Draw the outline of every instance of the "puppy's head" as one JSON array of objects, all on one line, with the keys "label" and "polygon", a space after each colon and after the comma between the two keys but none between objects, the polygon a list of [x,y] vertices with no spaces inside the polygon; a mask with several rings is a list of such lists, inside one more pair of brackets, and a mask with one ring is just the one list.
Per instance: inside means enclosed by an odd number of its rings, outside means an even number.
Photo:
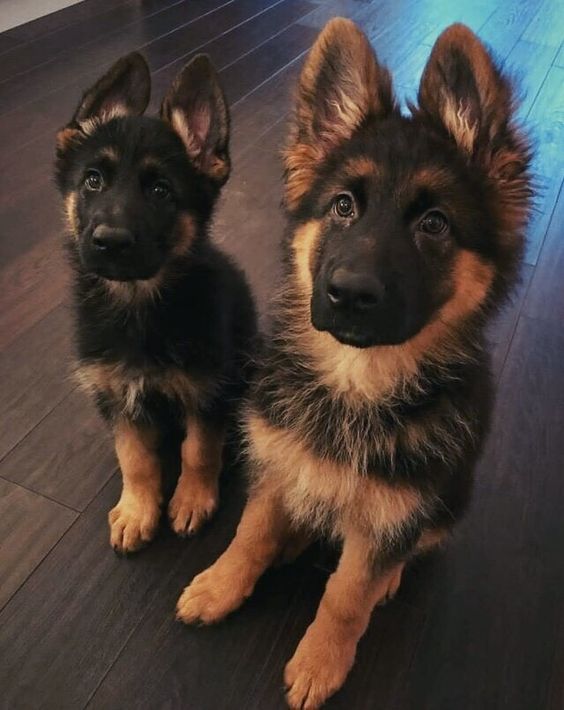
[{"label": "puppy's head", "polygon": [[291,262],[298,289],[310,302],[312,324],[317,330],[330,332],[339,342],[357,347],[404,344],[431,324],[455,325],[499,299],[513,278],[522,248],[522,232],[530,201],[527,146],[514,126],[510,87],[477,37],[463,25],[453,25],[443,32],[434,46],[420,84],[418,106],[411,106],[411,117],[402,117],[395,102],[390,74],[379,63],[367,39],[351,21],[336,18],[326,26],[308,56],[299,83],[294,123],[286,155],[286,202],[292,223]]},{"label": "puppy's head", "polygon": [[201,235],[221,187],[228,177],[230,167],[228,153],[229,121],[227,105],[215,71],[207,57],[200,55],[193,59],[177,77],[163,102],[160,118],[143,117],[150,95],[150,74],[144,59],[135,53],[122,58],[85,94],[69,124],[57,134],[56,181],[64,198],[71,240],[84,270],[110,281],[144,281],[156,277],[170,259],[187,254],[193,241]]}]

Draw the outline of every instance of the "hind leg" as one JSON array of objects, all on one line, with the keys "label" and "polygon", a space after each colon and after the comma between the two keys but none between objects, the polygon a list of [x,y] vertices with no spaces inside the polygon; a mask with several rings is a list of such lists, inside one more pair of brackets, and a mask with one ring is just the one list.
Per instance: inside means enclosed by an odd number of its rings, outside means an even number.
[{"label": "hind leg", "polygon": [[200,419],[194,417],[189,419],[186,437],[181,446],[181,473],[174,493],[169,503],[168,514],[172,528],[179,536],[192,535],[212,516],[218,504],[218,486],[222,465],[222,457],[224,438],[223,430],[208,424]]},{"label": "hind leg", "polygon": [[123,488],[119,503],[109,512],[109,517],[111,545],[116,552],[131,552],[137,550],[152,539],[156,531],[160,517],[162,497],[161,492],[161,470],[156,450],[157,435],[154,430],[137,426],[127,422],[120,422],[115,429],[115,446],[123,480]]},{"label": "hind leg", "polygon": [[187,623],[199,623],[210,624],[218,621],[240,606],[246,598],[250,596],[257,580],[272,563],[280,552],[290,533],[290,522],[277,496],[264,486],[252,492],[245,508],[234,539],[226,550],[212,566],[194,578],[192,582],[183,592],[177,604],[177,618]]}]

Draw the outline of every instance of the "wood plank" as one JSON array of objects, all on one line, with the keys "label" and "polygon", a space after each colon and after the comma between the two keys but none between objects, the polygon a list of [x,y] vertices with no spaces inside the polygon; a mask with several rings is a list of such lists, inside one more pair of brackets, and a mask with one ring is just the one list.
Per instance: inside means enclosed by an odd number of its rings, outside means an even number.
[{"label": "wood plank", "polygon": [[47,414],[38,424],[0,463],[0,476],[82,512],[117,469],[112,440],[108,429],[102,421],[90,400],[81,391],[75,390]]},{"label": "wood plank", "polygon": [[[97,36],[110,33],[117,28],[123,29],[134,23],[142,21],[147,22],[153,14],[164,11],[167,7],[178,3],[178,0],[148,0],[141,9],[130,1],[122,4],[114,4],[95,14],[90,14],[85,20],[61,26],[51,32],[33,37],[12,51],[5,53],[0,64],[0,87],[0,96],[7,86],[17,85],[18,81],[24,81],[30,71],[42,65],[42,73],[54,67],[57,56],[64,53],[68,56],[72,52],[77,52],[82,46],[91,42]],[[3,112],[9,109],[10,104],[2,107]],[[82,8],[83,3],[78,3],[75,7]]]},{"label": "wood plank", "polygon": [[0,567],[2,571],[0,585],[0,608],[1,610],[77,518],[77,514],[69,509],[23,488],[0,478]]},{"label": "wood plank", "polygon": [[[202,17],[200,4],[196,5],[189,0],[178,3],[148,18],[147,22],[142,21],[96,36],[77,52],[73,50],[61,52],[53,61],[39,65],[25,74],[25,82],[20,81],[18,77],[4,81],[0,86],[0,98],[3,107],[1,121],[9,124],[14,115],[32,111],[28,105],[35,105],[37,101],[69,86],[89,86],[114,60],[129,52],[140,48],[149,54],[149,46],[153,44],[162,45],[165,56],[171,45],[178,51],[184,40],[183,36],[188,30],[192,34],[201,35],[200,45],[264,8],[264,0],[240,0],[236,3],[229,3],[226,9],[221,8],[225,0],[210,0],[208,11]],[[275,0],[269,0],[268,4],[272,4]]]},{"label": "wood plank", "polygon": [[492,369],[495,379],[499,380],[511,343],[521,311],[524,300],[534,269],[529,265],[525,264],[522,271],[521,280],[510,300],[488,326],[487,333],[492,359]]},{"label": "wood plank", "polygon": [[[119,491],[119,481],[116,477],[59,542],[42,564],[5,607],[0,616],[0,684],[3,704],[7,707],[54,707],[64,710],[82,707],[108,671],[139,621],[160,596],[163,584],[176,568],[190,544],[166,533],[144,551],[130,558],[118,558],[109,547],[106,518],[108,509],[116,502]],[[200,545],[194,557],[202,563],[199,553],[206,547]]]},{"label": "wood plank", "polygon": [[8,33],[4,32],[0,34],[0,55],[1,55],[21,45],[21,41],[15,38],[12,38]]},{"label": "wood plank", "polygon": [[31,41],[43,35],[55,32],[71,24],[86,20],[92,20],[96,15],[101,14],[116,7],[134,2],[136,0],[82,0],[81,2],[71,5],[58,11],[54,12],[8,30],[5,34],[15,38],[22,42]]},{"label": "wood plank", "polygon": [[[171,708],[185,708],[187,703],[200,710],[227,710],[234,707],[249,708],[253,706],[250,699],[255,691],[257,674],[272,666],[271,649],[292,622],[292,603],[301,589],[301,580],[308,568],[303,563],[269,571],[260,581],[254,593],[241,609],[217,626],[206,628],[190,628],[174,621],[173,614],[178,596],[199,568],[209,563],[211,546],[206,538],[203,543],[209,555],[203,556],[200,545],[195,557],[186,555],[156,599],[89,704],[89,710],[124,706],[148,709],[161,706],[164,697]],[[275,686],[276,692],[262,708],[272,708],[277,695],[282,697],[280,676]],[[215,535],[213,547],[217,549],[219,540],[226,544],[229,537]],[[210,682],[210,671],[213,667],[213,682]]]},{"label": "wood plank", "polygon": [[544,0],[537,13],[522,35],[522,39],[539,44],[559,48],[562,42],[562,8],[560,3],[549,0]]},{"label": "wood plank", "polygon": [[490,46],[497,57],[502,60],[511,53],[516,43],[538,13],[541,6],[541,0],[515,0],[500,4],[484,24],[479,29],[479,37]]},{"label": "wood plank", "polygon": [[[29,250],[0,270],[0,289],[4,294],[3,303],[4,307],[0,313],[0,351],[4,350],[24,332],[38,322],[63,301],[69,289],[69,270],[58,239],[54,244],[52,239],[46,239],[37,243]],[[52,206],[59,198],[53,194]]]},{"label": "wood plank", "polygon": [[554,59],[556,51],[554,47],[541,45],[523,40],[518,40],[505,61],[505,68],[514,75],[518,91],[524,96],[519,107],[519,115],[526,126],[528,116]]},{"label": "wood plank", "polygon": [[564,479],[560,473],[564,454],[564,372],[562,365],[564,334],[553,325],[521,317],[500,384],[492,432],[477,474],[477,483],[472,508],[430,580],[434,592],[427,607],[428,619],[409,677],[405,706],[429,710],[455,707],[464,710],[479,708],[511,708],[517,710],[545,707],[553,656],[557,641],[555,614],[561,607],[564,576],[560,543],[564,534]]},{"label": "wood plank", "polygon": [[524,305],[523,312],[529,316],[550,321],[556,326],[561,326],[564,318],[564,291],[562,287],[564,270],[564,241],[562,237],[562,226],[564,222],[564,191],[561,190],[560,196],[553,214]]},{"label": "wood plank", "polygon": [[560,68],[564,68],[564,42],[560,45],[560,49],[557,56],[554,61],[554,65],[560,67]]},{"label": "wood plank", "polygon": [[549,71],[543,84],[533,104],[527,119],[535,144],[535,158],[532,166],[542,189],[538,197],[538,209],[532,221],[529,231],[529,247],[527,257],[529,263],[535,264],[557,199],[564,172],[564,154],[562,150],[564,143],[564,93],[561,88],[564,84],[564,69],[552,67]]},{"label": "wood plank", "polygon": [[29,433],[41,419],[45,416],[74,389],[75,385],[69,376],[69,369],[71,357],[69,315],[65,307],[60,306],[11,344],[0,356],[0,379],[3,383],[2,412],[3,421],[8,424],[0,428],[0,460]]}]

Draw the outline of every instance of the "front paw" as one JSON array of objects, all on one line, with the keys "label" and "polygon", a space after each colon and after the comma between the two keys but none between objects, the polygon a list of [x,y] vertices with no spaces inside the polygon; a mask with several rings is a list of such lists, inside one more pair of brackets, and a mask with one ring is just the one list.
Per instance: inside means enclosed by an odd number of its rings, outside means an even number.
[{"label": "front paw", "polygon": [[342,686],[354,662],[356,645],[346,641],[341,642],[312,633],[310,628],[298,646],[293,657],[286,666],[284,676],[287,704],[293,710],[314,710],[322,706],[324,702]]},{"label": "front paw", "polygon": [[211,518],[217,507],[218,501],[218,495],[217,484],[206,486],[201,483],[190,485],[179,483],[171,500],[168,507],[168,514],[172,529],[179,536],[190,536],[196,533],[209,518]]},{"label": "front paw", "polygon": [[157,501],[145,497],[130,495],[123,495],[116,506],[109,512],[110,540],[112,548],[118,553],[126,553],[138,550],[150,541],[154,536],[157,529],[160,517],[160,507]]},{"label": "front paw", "polygon": [[237,569],[224,569],[221,558],[214,565],[195,577],[190,585],[185,588],[177,603],[176,612],[176,618],[188,624],[211,624],[221,620],[240,606],[251,593],[252,588],[246,585]]}]

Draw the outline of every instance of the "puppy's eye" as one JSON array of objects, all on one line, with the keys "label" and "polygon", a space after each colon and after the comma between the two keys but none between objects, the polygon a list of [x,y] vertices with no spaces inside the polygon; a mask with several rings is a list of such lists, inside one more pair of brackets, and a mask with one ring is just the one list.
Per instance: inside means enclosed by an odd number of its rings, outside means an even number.
[{"label": "puppy's eye", "polygon": [[342,219],[352,218],[355,214],[355,204],[354,197],[348,191],[337,195],[334,199],[332,205],[332,210],[336,216]]},{"label": "puppy's eye", "polygon": [[419,231],[432,236],[437,236],[442,234],[447,230],[449,225],[446,216],[441,212],[437,210],[432,210],[423,217],[419,223],[417,228]]},{"label": "puppy's eye", "polygon": [[166,180],[158,180],[152,184],[150,190],[150,194],[157,199],[162,200],[168,199],[171,195],[171,188],[169,184]]},{"label": "puppy's eye", "polygon": [[99,170],[93,169],[89,169],[85,175],[84,184],[86,188],[91,191],[101,191],[104,186],[104,180],[102,175]]}]

